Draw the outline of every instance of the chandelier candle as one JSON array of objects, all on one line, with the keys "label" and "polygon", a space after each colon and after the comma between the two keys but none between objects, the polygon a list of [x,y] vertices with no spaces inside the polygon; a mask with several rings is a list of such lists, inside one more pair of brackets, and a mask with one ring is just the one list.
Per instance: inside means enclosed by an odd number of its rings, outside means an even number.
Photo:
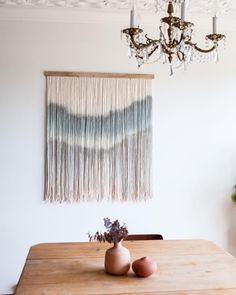
[{"label": "chandelier candle", "polygon": [[181,21],[184,22],[185,20],[186,7],[186,3],[184,0],[181,4]]},{"label": "chandelier candle", "polygon": [[217,34],[217,17],[218,16],[214,15],[212,20],[213,22],[213,34]]},{"label": "chandelier candle", "polygon": [[134,6],[130,12],[130,28],[134,28],[135,26],[135,13]]}]

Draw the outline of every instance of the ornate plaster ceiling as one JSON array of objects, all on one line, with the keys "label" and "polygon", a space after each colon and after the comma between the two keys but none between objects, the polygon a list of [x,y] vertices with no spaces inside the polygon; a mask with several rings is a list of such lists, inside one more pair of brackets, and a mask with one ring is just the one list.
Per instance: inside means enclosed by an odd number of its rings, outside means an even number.
[{"label": "ornate plaster ceiling", "polygon": [[[131,3],[135,2],[138,10],[143,11],[150,11],[154,12],[159,10],[163,10],[169,0],[0,0],[0,6],[10,7],[36,7],[40,8],[54,7],[86,9],[104,9],[121,10],[130,9]],[[189,1],[188,10],[191,13],[197,14],[201,13],[214,13],[214,10],[221,14],[230,13],[230,14],[235,13],[236,15],[236,0],[186,0]],[[182,0],[173,0],[177,2]]]}]

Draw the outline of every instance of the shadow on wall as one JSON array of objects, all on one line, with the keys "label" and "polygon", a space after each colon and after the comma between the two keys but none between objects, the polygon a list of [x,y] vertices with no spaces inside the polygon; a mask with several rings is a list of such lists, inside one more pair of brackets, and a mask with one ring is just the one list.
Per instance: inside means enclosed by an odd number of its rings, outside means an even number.
[{"label": "shadow on wall", "polygon": [[228,237],[228,251],[233,255],[236,257],[236,203],[232,202],[230,203],[230,207],[228,211],[229,213],[229,220]]}]

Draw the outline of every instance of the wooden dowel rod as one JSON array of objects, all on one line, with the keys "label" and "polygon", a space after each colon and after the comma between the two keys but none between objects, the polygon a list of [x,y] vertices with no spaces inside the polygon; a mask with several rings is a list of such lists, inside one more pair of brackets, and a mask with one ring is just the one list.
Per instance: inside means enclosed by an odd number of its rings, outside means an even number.
[{"label": "wooden dowel rod", "polygon": [[68,77],[91,77],[110,78],[128,78],[133,79],[131,78],[142,79],[153,79],[156,77],[152,74],[139,74],[119,73],[110,73],[90,72],[69,72],[49,71],[45,71],[44,74],[47,78],[49,76]]}]

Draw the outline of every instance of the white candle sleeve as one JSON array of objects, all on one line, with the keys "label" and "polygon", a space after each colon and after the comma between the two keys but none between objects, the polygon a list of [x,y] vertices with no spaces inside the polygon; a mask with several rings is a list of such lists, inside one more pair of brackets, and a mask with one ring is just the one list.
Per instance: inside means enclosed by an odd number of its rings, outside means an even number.
[{"label": "white candle sleeve", "polygon": [[213,34],[216,34],[217,32],[217,16],[215,16],[217,15],[213,16],[212,22],[213,28]]},{"label": "white candle sleeve", "polygon": [[185,21],[186,9],[186,3],[184,0],[181,4],[181,21],[184,22]]},{"label": "white candle sleeve", "polygon": [[130,12],[130,28],[133,28],[135,25],[135,11],[133,7],[132,10]]}]

